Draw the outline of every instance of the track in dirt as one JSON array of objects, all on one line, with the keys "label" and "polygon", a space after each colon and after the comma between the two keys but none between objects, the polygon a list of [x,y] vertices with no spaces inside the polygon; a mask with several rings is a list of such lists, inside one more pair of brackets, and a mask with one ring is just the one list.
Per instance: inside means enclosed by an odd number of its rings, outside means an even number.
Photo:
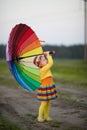
[{"label": "track in dirt", "polygon": [[87,96],[86,92],[82,91],[78,91],[73,89],[60,87],[58,90],[59,92],[59,97],[57,100],[53,101],[52,100],[51,108],[51,112],[50,114],[51,116],[54,120],[51,122],[38,123],[37,120],[37,116],[38,110],[40,103],[36,98],[36,93],[34,92],[35,93],[28,92],[21,88],[12,87],[4,86],[0,86],[0,114],[5,118],[21,127],[24,130],[64,130],[69,130],[67,129],[74,130],[86,130],[87,128]]}]

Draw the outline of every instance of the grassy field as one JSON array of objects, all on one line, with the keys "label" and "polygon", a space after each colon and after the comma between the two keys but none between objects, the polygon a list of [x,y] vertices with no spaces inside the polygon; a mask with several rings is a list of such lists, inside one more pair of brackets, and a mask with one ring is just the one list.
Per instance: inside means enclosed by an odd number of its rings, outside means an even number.
[{"label": "grassy field", "polygon": [[[52,68],[52,71],[56,84],[59,84],[65,86],[69,88],[72,87],[76,89],[83,89],[87,91],[87,63],[86,61],[78,60],[54,60],[54,64]],[[16,87],[20,85],[15,81],[15,80],[9,70],[7,64],[5,60],[1,61],[0,62],[0,85],[12,86]],[[70,107],[77,103],[79,101],[80,103],[80,100],[83,101],[83,99],[79,99],[69,93],[62,92],[62,94],[60,91],[60,96],[57,101],[60,102],[61,100],[64,106],[65,103],[65,106],[70,106]],[[15,124],[9,121],[2,116],[0,112],[0,130],[23,130],[16,125],[18,124]],[[53,127],[54,129],[58,127],[58,128],[64,124],[62,123],[61,125],[61,121],[55,121],[50,124],[51,129]],[[69,116],[69,113],[73,114],[72,115],[72,117],[74,113],[78,114],[80,111],[77,107],[73,112],[71,108],[71,111],[66,110],[66,111],[63,115],[61,112],[62,116],[65,116],[65,114]],[[71,126],[71,127],[67,129],[65,127],[64,130],[86,130],[85,128],[81,128],[76,126]],[[33,122],[35,120],[37,116],[36,115],[28,114],[32,119]],[[54,104],[55,108],[58,106]],[[20,98],[20,102],[22,100],[24,100]],[[11,98],[8,98],[8,102],[10,99]],[[13,103],[16,104],[17,104],[17,102]],[[13,102],[15,101],[17,100],[13,100]],[[12,98],[11,101],[12,103]],[[23,103],[22,106],[23,108]],[[65,109],[67,109],[66,107]],[[81,116],[80,114],[79,116]],[[27,101],[27,98],[26,99]],[[85,111],[85,108],[84,109]],[[82,112],[82,109],[81,110]]]},{"label": "grassy field", "polygon": [[[79,88],[83,88],[87,90],[87,61],[79,60],[54,60],[54,64],[52,68],[52,72],[54,77],[55,82],[58,84],[60,84],[64,86],[64,85],[67,86],[75,87]],[[0,61],[0,84],[5,85],[10,85],[14,84],[14,86],[18,86],[18,84],[14,79],[8,68],[8,67],[5,61]]]},{"label": "grassy field", "polygon": [[87,89],[87,61],[79,60],[58,60],[56,61],[55,59],[54,64],[54,65],[52,69],[55,81],[58,83],[60,83],[64,85],[69,85],[73,87],[82,88],[82,87],[86,89]]},{"label": "grassy field", "polygon": [[3,61],[0,61],[0,83],[1,85],[5,85],[9,86],[7,85],[12,86],[14,83],[14,86],[18,86],[18,84],[14,79],[9,69],[8,70],[8,66],[5,60],[1,60]]}]

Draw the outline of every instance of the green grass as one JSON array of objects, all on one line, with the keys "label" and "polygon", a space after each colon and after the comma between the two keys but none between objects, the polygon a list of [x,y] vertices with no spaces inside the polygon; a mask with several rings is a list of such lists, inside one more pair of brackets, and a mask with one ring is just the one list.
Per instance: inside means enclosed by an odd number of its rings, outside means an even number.
[{"label": "green grass", "polygon": [[72,127],[65,129],[62,130],[87,130],[86,128],[81,128],[76,126],[72,126]]},{"label": "green grass", "polygon": [[1,60],[3,61],[0,61],[0,84],[2,85],[6,85],[13,86],[11,85],[18,86],[18,84],[11,73],[5,60]]},{"label": "green grass", "polygon": [[0,116],[0,130],[23,130],[17,126],[16,125],[12,123]]},{"label": "green grass", "polygon": [[[70,86],[78,88],[85,88],[83,89],[87,90],[87,61],[81,60],[54,60],[54,64],[52,68],[52,72],[54,77],[54,79],[57,85],[58,84],[62,84],[64,86],[69,86],[70,88]],[[18,83],[16,82],[8,68],[7,63],[4,61],[0,61],[0,84],[4,85],[8,85],[10,86],[15,85],[13,86],[18,86]]]},{"label": "green grass", "polygon": [[74,86],[78,88],[82,88],[81,87],[85,89],[87,89],[87,61],[79,60],[55,60],[54,63],[54,65],[52,69],[53,75],[56,82],[60,84],[60,83],[64,85],[68,85],[69,87],[69,85]]},{"label": "green grass", "polygon": [[75,98],[75,96],[73,96],[69,93],[61,92],[59,92],[59,96],[60,95],[58,99],[59,100],[66,100],[66,102],[70,105],[76,104],[76,103],[80,102],[80,99]]},{"label": "green grass", "polygon": [[37,119],[37,115],[31,114],[30,113],[26,115],[29,116],[32,120],[36,120]]},{"label": "green grass", "polygon": [[64,122],[56,121],[52,121],[50,125],[51,127],[56,128],[56,127],[59,128],[62,124]]}]

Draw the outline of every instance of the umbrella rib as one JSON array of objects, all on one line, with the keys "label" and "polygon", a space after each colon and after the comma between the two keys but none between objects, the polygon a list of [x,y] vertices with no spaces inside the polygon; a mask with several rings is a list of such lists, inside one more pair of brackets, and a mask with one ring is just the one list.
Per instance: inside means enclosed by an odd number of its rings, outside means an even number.
[{"label": "umbrella rib", "polygon": [[13,59],[18,61],[20,60],[23,59],[30,57],[38,56],[39,55],[44,55],[42,54],[37,54],[35,55],[28,56],[22,57],[16,57],[16,59]]}]

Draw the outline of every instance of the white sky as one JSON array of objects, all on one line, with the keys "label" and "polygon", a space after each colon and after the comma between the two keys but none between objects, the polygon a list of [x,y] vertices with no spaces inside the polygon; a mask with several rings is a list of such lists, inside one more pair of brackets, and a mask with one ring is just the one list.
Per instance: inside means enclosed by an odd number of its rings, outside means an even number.
[{"label": "white sky", "polygon": [[8,42],[9,34],[11,30],[16,24],[20,23],[24,23],[30,26],[36,33],[40,40],[45,40],[47,44],[48,43],[52,44],[54,43],[58,45],[62,44],[69,45],[73,44],[84,43],[84,4],[83,0],[0,0],[0,39],[0,43],[6,43]]}]

